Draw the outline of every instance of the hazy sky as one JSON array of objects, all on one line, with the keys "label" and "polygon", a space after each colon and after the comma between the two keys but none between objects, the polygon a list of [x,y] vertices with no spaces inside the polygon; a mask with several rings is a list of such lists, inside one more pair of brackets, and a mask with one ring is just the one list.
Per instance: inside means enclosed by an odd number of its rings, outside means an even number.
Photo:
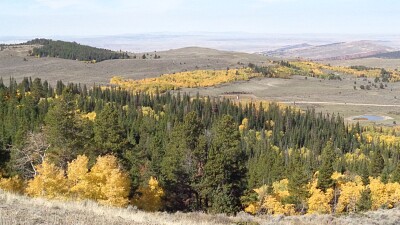
[{"label": "hazy sky", "polygon": [[195,31],[220,32],[279,33],[284,34],[309,33],[370,34],[398,34],[400,25],[400,0],[394,0],[139,0],[0,0],[0,36],[59,36],[72,35],[76,36],[97,35],[111,35],[156,32],[191,32]]}]

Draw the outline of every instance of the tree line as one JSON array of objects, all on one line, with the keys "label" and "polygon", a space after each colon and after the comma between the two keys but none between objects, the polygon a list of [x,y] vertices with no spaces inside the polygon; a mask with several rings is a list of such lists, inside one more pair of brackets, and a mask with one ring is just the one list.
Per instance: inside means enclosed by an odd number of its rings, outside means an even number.
[{"label": "tree line", "polygon": [[79,44],[75,42],[56,41],[47,39],[35,39],[24,43],[30,45],[41,45],[40,47],[36,47],[30,52],[31,56],[44,57],[54,57],[73,60],[86,61],[98,62],[106,60],[115,59],[125,59],[129,58],[128,52],[117,52],[105,49],[102,49],[84,45]]}]

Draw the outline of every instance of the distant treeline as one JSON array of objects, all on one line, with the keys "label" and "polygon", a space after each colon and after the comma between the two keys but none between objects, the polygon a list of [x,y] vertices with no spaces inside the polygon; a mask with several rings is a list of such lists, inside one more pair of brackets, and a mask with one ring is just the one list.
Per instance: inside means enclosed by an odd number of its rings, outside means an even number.
[{"label": "distant treeline", "polygon": [[400,59],[400,51],[393,51],[395,52],[382,53],[371,56],[370,57],[382,58],[389,59]]},{"label": "distant treeline", "polygon": [[68,59],[84,61],[91,61],[95,60],[97,62],[113,59],[125,59],[130,57],[126,52],[115,52],[110,50],[97,48],[89,46],[79,44],[75,42],[55,41],[47,39],[34,39],[25,43],[31,45],[38,44],[43,46],[35,48],[29,53],[33,56],[46,57],[54,57]]}]

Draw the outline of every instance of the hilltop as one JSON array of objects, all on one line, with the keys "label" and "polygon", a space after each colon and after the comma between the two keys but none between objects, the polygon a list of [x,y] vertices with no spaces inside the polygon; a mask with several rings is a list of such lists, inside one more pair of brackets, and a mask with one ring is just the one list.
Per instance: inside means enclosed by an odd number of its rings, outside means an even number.
[{"label": "hilltop", "polygon": [[342,42],[320,45],[313,45],[303,44],[290,46],[286,46],[277,50],[264,52],[265,55],[270,56],[284,58],[299,58],[315,60],[326,60],[351,59],[371,56],[376,54],[385,53],[393,50],[393,48],[382,45],[378,42],[374,41],[355,41],[351,42]]}]

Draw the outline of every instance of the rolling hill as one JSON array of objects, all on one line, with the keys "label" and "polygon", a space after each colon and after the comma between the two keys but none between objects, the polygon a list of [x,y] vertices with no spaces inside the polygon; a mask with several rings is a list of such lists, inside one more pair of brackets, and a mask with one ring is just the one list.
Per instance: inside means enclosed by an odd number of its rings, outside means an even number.
[{"label": "rolling hill", "polygon": [[[38,77],[45,79],[54,84],[58,80],[62,80],[65,82],[73,82],[89,84],[97,83],[102,84],[108,83],[112,77],[117,75],[130,79],[139,79],[151,77],[156,77],[162,74],[186,71],[190,70],[203,69],[209,70],[242,67],[250,62],[260,64],[266,63],[269,59],[263,55],[224,51],[205,48],[191,47],[160,52],[152,52],[132,54],[130,59],[123,59],[107,60],[95,63],[85,63],[80,61],[50,57],[38,57],[30,56],[30,52],[39,45],[15,45],[13,46],[3,46],[0,52],[0,77],[7,81],[10,76],[20,80],[24,77]],[[154,59],[155,54],[161,58]],[[144,54],[147,59],[141,59]]]},{"label": "rolling hill", "polygon": [[300,58],[314,60],[335,60],[352,59],[366,57],[382,53],[386,53],[394,49],[383,45],[378,42],[370,41],[356,41],[352,42],[341,42],[329,44],[313,46],[306,44],[304,44],[289,46],[272,51],[263,52],[265,55],[274,57],[287,58]]}]

